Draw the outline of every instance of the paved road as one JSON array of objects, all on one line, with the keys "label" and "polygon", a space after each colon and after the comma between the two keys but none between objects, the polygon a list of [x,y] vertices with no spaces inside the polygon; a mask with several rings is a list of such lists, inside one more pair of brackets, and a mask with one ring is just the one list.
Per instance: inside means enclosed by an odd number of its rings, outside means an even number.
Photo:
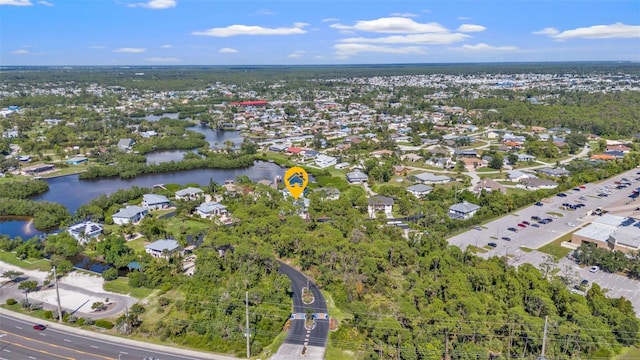
[{"label": "paved road", "polygon": [[[329,330],[329,322],[328,317],[325,319],[316,319],[312,330],[305,329],[305,318],[295,318],[291,320],[291,324],[284,344],[272,358],[273,360],[280,359],[323,359],[327,339]],[[287,264],[280,263],[279,271],[289,277],[292,283],[293,301],[292,314],[304,314],[307,309],[311,309],[314,313],[328,314],[326,302],[318,287],[302,273]],[[308,285],[314,295],[314,302],[308,305],[303,303],[302,298],[302,289]],[[306,353],[302,355],[303,346],[307,349]]]},{"label": "paved road", "polygon": [[33,329],[34,321],[23,315],[13,315],[4,310],[0,314],[0,359],[24,360],[55,359],[100,360],[111,360],[115,359],[126,360],[139,360],[149,356],[164,360],[194,360],[207,359],[230,360],[235,358],[180,349],[134,341],[67,327],[59,324],[45,322],[48,326],[47,330],[40,331]]}]

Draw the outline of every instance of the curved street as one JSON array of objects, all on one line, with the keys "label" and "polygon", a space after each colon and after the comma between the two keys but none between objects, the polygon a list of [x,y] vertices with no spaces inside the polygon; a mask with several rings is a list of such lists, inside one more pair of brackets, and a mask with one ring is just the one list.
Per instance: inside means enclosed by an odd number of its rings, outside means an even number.
[{"label": "curved street", "polygon": [[[292,284],[293,300],[292,319],[285,342],[271,359],[276,360],[309,359],[323,359],[329,330],[329,320],[326,302],[319,288],[302,273],[281,261],[279,271],[290,279]],[[305,304],[302,300],[302,289],[308,285],[314,296],[314,301],[310,304]],[[315,315],[314,326],[310,329],[305,328],[305,313],[310,309]]]}]

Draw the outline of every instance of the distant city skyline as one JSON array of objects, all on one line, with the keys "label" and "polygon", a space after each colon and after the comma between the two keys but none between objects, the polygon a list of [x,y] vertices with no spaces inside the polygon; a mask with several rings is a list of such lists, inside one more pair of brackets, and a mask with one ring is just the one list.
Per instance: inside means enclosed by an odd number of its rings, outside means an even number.
[{"label": "distant city skyline", "polygon": [[51,66],[95,65],[114,66],[139,65],[325,65],[354,64],[500,62],[586,61],[640,61],[640,0],[483,1],[443,0],[429,1],[393,0],[277,0],[265,1],[243,0],[93,0],[0,0],[0,66],[46,65]]}]

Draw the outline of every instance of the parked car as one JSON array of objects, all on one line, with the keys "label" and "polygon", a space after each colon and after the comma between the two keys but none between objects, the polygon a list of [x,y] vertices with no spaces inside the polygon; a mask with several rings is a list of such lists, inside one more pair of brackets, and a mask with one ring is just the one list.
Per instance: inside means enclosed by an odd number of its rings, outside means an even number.
[{"label": "parked car", "polygon": [[46,329],[46,326],[41,324],[35,324],[37,325],[33,325],[33,327],[36,331],[37,330],[41,331]]},{"label": "parked car", "polygon": [[589,281],[587,279],[583,279],[580,284],[580,286],[584,286],[588,285]]},{"label": "parked car", "polygon": [[560,193],[556,195],[559,197],[567,197],[567,195],[563,193]]},{"label": "parked car", "polygon": [[512,240],[508,237],[502,237],[501,239],[505,241],[510,241]]},{"label": "parked car", "polygon": [[579,186],[580,189],[586,189],[586,186],[584,185]]},{"label": "parked car", "polygon": [[537,223],[534,223],[530,225],[533,227],[538,228],[541,226]]},{"label": "parked car", "polygon": [[491,248],[496,248],[497,246],[497,244],[492,242],[487,244],[489,245],[487,246],[493,247]]},{"label": "parked car", "polygon": [[480,231],[483,229],[479,226],[475,226],[474,229]]},{"label": "parked car", "polygon": [[519,231],[514,227],[509,227],[507,230],[514,232],[515,232]]},{"label": "parked car", "polygon": [[577,226],[573,223],[570,222],[566,224],[570,227],[574,227]]},{"label": "parked car", "polygon": [[522,224],[529,225],[531,224],[527,221],[522,221]]},{"label": "parked car", "polygon": [[537,221],[539,221],[542,219],[538,216],[533,216],[532,215],[531,220]]},{"label": "parked car", "polygon": [[599,266],[592,266],[589,271],[592,273],[596,273],[600,271],[600,270]]},{"label": "parked car", "polygon": [[526,225],[522,223],[520,223],[518,224],[516,225],[522,228],[526,228]]},{"label": "parked car", "polygon": [[536,206],[543,206],[544,204],[543,203],[538,201],[538,202],[535,203]]}]

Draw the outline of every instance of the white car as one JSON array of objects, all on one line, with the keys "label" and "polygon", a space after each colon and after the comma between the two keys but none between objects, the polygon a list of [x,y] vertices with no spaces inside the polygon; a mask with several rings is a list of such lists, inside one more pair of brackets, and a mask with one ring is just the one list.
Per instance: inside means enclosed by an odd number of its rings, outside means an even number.
[{"label": "white car", "polygon": [[570,227],[574,227],[577,226],[573,223],[570,222],[566,224]]},{"label": "white car", "polygon": [[592,273],[596,273],[600,271],[600,270],[599,266],[592,266],[589,271]]}]

